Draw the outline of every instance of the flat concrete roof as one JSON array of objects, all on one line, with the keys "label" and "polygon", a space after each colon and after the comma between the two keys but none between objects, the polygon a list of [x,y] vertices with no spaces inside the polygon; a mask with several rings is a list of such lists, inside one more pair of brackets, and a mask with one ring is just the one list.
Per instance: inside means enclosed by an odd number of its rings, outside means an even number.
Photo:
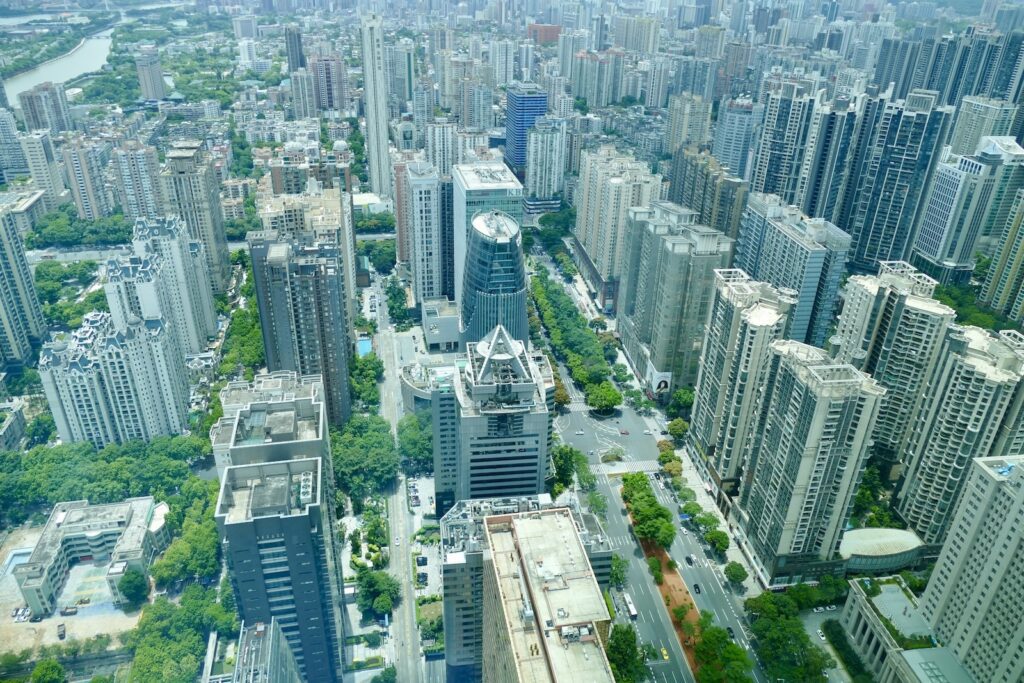
[{"label": "flat concrete roof", "polygon": [[900,655],[922,683],[976,683],[974,677],[966,671],[961,663],[947,647],[936,647],[901,651]]}]

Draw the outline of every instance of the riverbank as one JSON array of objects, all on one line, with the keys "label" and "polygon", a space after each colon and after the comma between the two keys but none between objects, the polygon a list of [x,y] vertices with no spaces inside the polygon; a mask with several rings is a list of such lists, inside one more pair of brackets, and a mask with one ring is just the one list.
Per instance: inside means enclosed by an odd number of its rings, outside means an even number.
[{"label": "riverbank", "polygon": [[[51,55],[46,60],[30,63],[17,64],[19,60],[14,60],[11,65],[0,70],[0,77],[6,81],[12,80],[34,70],[43,68],[57,61],[71,57],[78,51],[83,48],[89,39],[94,39],[107,31],[111,31],[121,17],[115,13],[111,13],[109,17],[105,18],[98,23],[94,22],[87,27],[87,31],[75,31],[71,39],[78,38],[74,46],[59,53]],[[61,36],[56,39],[55,45],[67,36]]]}]

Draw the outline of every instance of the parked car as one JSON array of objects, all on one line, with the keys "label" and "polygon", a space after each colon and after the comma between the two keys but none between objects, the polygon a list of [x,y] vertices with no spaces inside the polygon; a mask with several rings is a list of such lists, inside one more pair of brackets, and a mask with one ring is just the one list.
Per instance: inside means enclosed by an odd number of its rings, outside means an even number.
[{"label": "parked car", "polygon": [[64,640],[66,636],[65,624],[62,623],[57,625],[57,635],[60,640]]},{"label": "parked car", "polygon": [[827,641],[825,635],[821,629],[818,629],[817,632],[818,637],[823,641]]},{"label": "parked car", "polygon": [[833,604],[834,605],[829,605],[825,607],[825,610],[829,611],[833,611],[837,610],[837,606]]},{"label": "parked car", "polygon": [[814,607],[813,610],[814,613],[821,613],[825,611],[825,608],[821,607]]},{"label": "parked car", "polygon": [[428,559],[426,556],[420,555],[421,556],[417,556],[416,561],[417,566],[424,566],[428,564]]}]

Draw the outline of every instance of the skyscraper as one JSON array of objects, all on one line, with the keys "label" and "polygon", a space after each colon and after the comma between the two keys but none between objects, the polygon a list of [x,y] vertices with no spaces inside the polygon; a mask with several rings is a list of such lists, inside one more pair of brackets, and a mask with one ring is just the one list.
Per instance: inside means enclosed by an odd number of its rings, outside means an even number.
[{"label": "skyscraper", "polygon": [[751,191],[761,193],[779,195],[787,205],[795,202],[802,161],[812,124],[815,107],[819,104],[820,96],[809,92],[803,84],[791,80],[777,79],[765,83],[766,91],[764,97],[764,120],[751,173]]},{"label": "skyscraper", "polygon": [[499,87],[511,85],[516,79],[514,66],[516,51],[516,43],[511,40],[490,40],[489,53],[489,59],[494,72],[494,85]]},{"label": "skyscraper", "polygon": [[126,219],[134,221],[139,218],[155,218],[163,212],[165,205],[162,194],[163,188],[160,178],[160,167],[156,149],[133,140],[128,140],[113,151],[113,168],[116,195]]},{"label": "skyscraper", "polygon": [[82,327],[64,337],[45,343],[39,359],[40,378],[60,438],[66,443],[88,441],[98,448],[134,440],[149,441],[158,436],[181,434],[188,424],[188,382],[178,339],[163,319],[131,317],[123,329],[112,325],[111,314],[93,311],[84,315]]},{"label": "skyscraper", "polygon": [[854,102],[844,98],[837,98],[832,102],[819,104],[812,113],[811,128],[807,137],[806,151],[800,164],[800,171],[794,203],[807,215],[832,220],[841,200],[841,190],[845,183],[852,182],[848,178],[851,162],[851,153],[863,104],[863,97]]},{"label": "skyscraper", "polygon": [[311,58],[308,69],[314,78],[314,90],[318,108],[322,111],[330,111],[340,113],[347,111],[349,107],[349,89],[347,67],[343,59],[337,55],[322,55]]},{"label": "skyscraper", "polygon": [[306,60],[303,48],[302,33],[298,26],[285,26],[284,33],[287,63],[289,73],[306,67]]},{"label": "skyscraper", "polygon": [[289,81],[291,85],[292,107],[295,119],[315,118],[319,115],[318,104],[314,75],[303,67],[289,72]]},{"label": "skyscraper", "polygon": [[507,162],[520,177],[525,172],[527,161],[527,135],[537,118],[544,116],[547,110],[547,92],[536,84],[528,83],[515,85],[508,89],[505,131],[506,138],[505,149],[505,157]]},{"label": "skyscraper", "polygon": [[749,184],[729,169],[720,164],[716,157],[693,146],[678,149],[672,159],[671,180],[668,199],[699,213],[699,222],[733,238],[738,235],[741,218],[747,203]]},{"label": "skyscraper", "polygon": [[39,130],[45,130],[55,134],[73,129],[67,101],[64,88],[62,83],[54,83],[47,81],[20,93],[18,97],[22,114],[25,121],[26,129],[29,133]]},{"label": "skyscraper", "polygon": [[383,50],[383,20],[378,14],[369,14],[362,17],[361,25],[364,84],[364,104],[365,108],[367,160],[372,191],[382,197],[390,198],[393,192],[388,144],[388,120],[387,109],[388,89],[385,77]]},{"label": "skyscraper", "polygon": [[14,218],[8,209],[0,212],[0,263],[4,264],[0,271],[0,369],[26,362],[32,356],[32,345],[42,340],[46,332],[46,328],[39,301],[25,254],[25,249]]},{"label": "skyscraper", "polygon": [[871,433],[884,389],[850,365],[837,365],[823,350],[793,341],[776,341],[771,344],[772,359],[758,404],[759,419],[753,423],[743,475],[738,519],[742,534],[739,541],[749,549],[759,580],[766,586],[782,586],[803,581],[822,574],[832,574],[842,532],[846,527],[862,469],[867,459]]},{"label": "skyscraper", "polygon": [[28,172],[28,167],[24,151],[20,143],[16,120],[12,112],[7,109],[0,108],[0,177],[5,182],[9,182],[18,176]]},{"label": "skyscraper", "polygon": [[962,496],[957,506],[950,532],[921,601],[923,615],[943,644],[951,650],[977,681],[1012,681],[1024,678],[1024,647],[1017,627],[1024,591],[1020,568],[1024,556],[1024,457],[976,458],[969,464]]},{"label": "skyscraper", "polygon": [[212,160],[202,154],[200,142],[180,142],[173,145],[166,155],[166,163],[161,175],[166,215],[178,215],[187,226],[191,237],[203,244],[209,267],[212,288],[215,294],[225,292],[230,275],[229,257],[222,213],[219,204],[219,184]]},{"label": "skyscraper", "polygon": [[242,623],[239,634],[236,654],[235,671],[229,683],[302,683],[299,666],[277,620],[273,617],[269,623],[259,622],[251,624]]},{"label": "skyscraper", "polygon": [[518,223],[508,215],[495,211],[475,214],[472,220],[466,255],[465,279],[462,287],[461,317],[464,343],[480,341],[497,326],[501,325],[511,337],[526,345],[529,339],[529,327],[527,317],[528,284],[526,276],[521,234]]},{"label": "skyscraper", "polygon": [[1017,108],[1012,102],[977,96],[964,97],[957,109],[949,140],[951,154],[968,155],[975,153],[982,138],[990,136],[1007,136],[1012,134]]},{"label": "skyscraper", "polygon": [[253,264],[254,280],[268,370],[293,370],[302,375],[317,374],[323,377],[328,417],[334,427],[341,428],[352,413],[349,385],[350,322],[347,316],[345,271],[339,243],[328,241],[290,240],[272,230],[251,233],[248,239]]},{"label": "skyscraper", "polygon": [[67,193],[61,171],[50,135],[49,130],[37,130],[18,137],[20,141],[31,177],[36,188],[43,191],[43,203],[47,211],[51,211],[67,201]]},{"label": "skyscraper", "polygon": [[413,288],[415,300],[421,302],[429,298],[443,297],[442,251],[439,177],[433,166],[425,162],[411,162],[405,166],[405,189],[407,193],[407,214],[411,227],[410,254],[409,259],[413,274]]},{"label": "skyscraper", "polygon": [[163,79],[163,72],[159,54],[155,47],[149,47],[137,53],[134,58],[142,98],[146,100],[162,100],[166,94],[166,85]]},{"label": "skyscraper", "polygon": [[626,250],[622,271],[617,311],[618,329],[625,352],[644,387],[665,402],[674,389],[696,382],[704,324],[707,318],[716,269],[726,268],[731,260],[733,241],[721,233],[698,223],[695,212],[670,202],[654,201],[646,208],[630,208],[624,241]]},{"label": "skyscraper", "polygon": [[80,219],[93,221],[110,214],[113,210],[103,177],[103,165],[100,158],[102,152],[99,146],[81,138],[76,138],[67,142],[62,148],[64,165],[70,184],[71,193]]},{"label": "skyscraper", "polygon": [[1018,190],[1014,197],[1007,219],[996,242],[995,253],[982,289],[979,299],[1016,322],[1024,319],[1024,190]]},{"label": "skyscraper", "polygon": [[711,115],[711,103],[699,96],[687,92],[683,92],[669,97],[669,122],[666,129],[665,152],[674,153],[679,149],[691,145],[705,145],[710,137]]},{"label": "skyscraper", "polygon": [[1005,423],[1019,425],[1021,408],[1016,398],[1024,371],[1024,335],[1014,331],[1003,331],[997,338],[981,328],[952,326],[948,329],[934,369],[924,390],[912,433],[908,440],[904,456],[906,467],[896,495],[896,510],[925,543],[937,546],[945,541],[965,480],[963,475],[972,458],[1020,454],[1014,444],[1005,444],[1000,437],[1000,428]]},{"label": "skyscraper", "polygon": [[661,176],[650,173],[648,165],[616,150],[609,145],[583,154],[575,200],[577,215],[574,235],[577,242],[581,273],[597,294],[599,306],[608,311],[614,311],[617,296],[618,282],[627,246],[624,236],[629,207],[647,207],[661,195]]},{"label": "skyscraper", "polygon": [[[473,218],[480,213],[498,211],[507,215],[518,224],[522,219],[522,205],[523,189],[519,181],[504,163],[499,161],[489,161],[470,164],[458,164],[452,167],[453,201],[452,211],[453,221],[451,269],[453,274],[454,300],[461,306],[464,300],[465,273],[468,262],[468,250]],[[448,251],[445,246],[446,262]]]},{"label": "skyscraper", "polygon": [[558,210],[565,182],[567,155],[567,120],[543,116],[535,119],[534,126],[527,134],[526,174],[525,195],[526,209],[530,214]]},{"label": "skyscraper", "polygon": [[753,280],[740,269],[714,270],[715,287],[705,328],[688,437],[690,445],[697,450],[698,462],[706,463],[712,480],[721,494],[720,504],[737,495],[748,442],[755,437],[759,391],[765,384],[772,356],[771,343],[784,338],[790,308],[796,303],[792,296],[766,283]]},{"label": "skyscraper", "polygon": [[734,264],[754,278],[796,292],[797,303],[791,311],[788,332],[789,338],[823,347],[835,311],[839,289],[850,244],[850,237],[834,225],[822,219],[807,217],[794,207],[785,205],[778,196],[752,193],[742,218]]}]

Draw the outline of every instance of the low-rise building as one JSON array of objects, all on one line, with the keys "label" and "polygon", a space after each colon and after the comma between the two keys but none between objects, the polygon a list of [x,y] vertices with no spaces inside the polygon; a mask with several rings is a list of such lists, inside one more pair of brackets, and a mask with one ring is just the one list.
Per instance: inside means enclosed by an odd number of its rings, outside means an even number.
[{"label": "low-rise building", "polygon": [[24,412],[25,403],[21,399],[16,398],[0,403],[0,451],[12,451],[17,450],[25,433],[26,423]]}]

